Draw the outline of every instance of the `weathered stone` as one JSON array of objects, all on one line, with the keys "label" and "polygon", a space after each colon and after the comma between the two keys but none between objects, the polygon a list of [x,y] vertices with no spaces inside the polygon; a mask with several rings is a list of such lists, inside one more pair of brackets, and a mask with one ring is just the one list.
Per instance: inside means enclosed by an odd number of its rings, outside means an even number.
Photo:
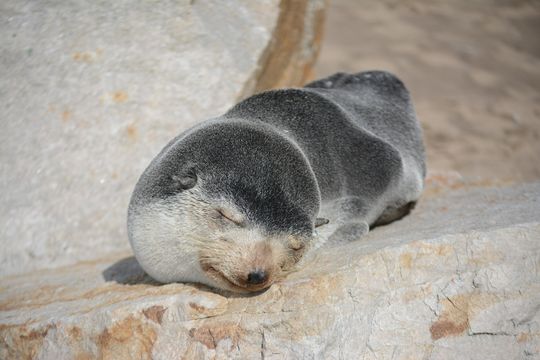
[{"label": "weathered stone", "polygon": [[507,187],[466,186],[456,178],[449,188],[436,189],[430,184],[423,199],[411,215],[387,226],[376,228],[360,241],[322,249],[306,267],[261,294],[246,296],[217,293],[199,285],[183,284],[158,285],[146,277],[132,258],[110,258],[37,273],[7,277],[0,281],[0,358],[105,358],[118,359],[141,358],[168,359],[174,358],[207,359],[247,358],[284,359],[294,358],[337,359],[527,359],[540,357],[540,217],[540,183]]},{"label": "weathered stone", "polygon": [[130,193],[138,177],[148,163],[171,138],[197,122],[222,113],[240,99],[254,92],[271,87],[301,85],[306,81],[318,50],[324,6],[323,0],[202,1],[194,0],[146,2],[119,1],[110,2],[25,2],[6,0],[0,3],[0,99],[2,105],[2,130],[0,134],[0,241],[3,249],[0,255],[0,273],[10,274],[71,263],[129,249],[125,228],[126,209]]}]

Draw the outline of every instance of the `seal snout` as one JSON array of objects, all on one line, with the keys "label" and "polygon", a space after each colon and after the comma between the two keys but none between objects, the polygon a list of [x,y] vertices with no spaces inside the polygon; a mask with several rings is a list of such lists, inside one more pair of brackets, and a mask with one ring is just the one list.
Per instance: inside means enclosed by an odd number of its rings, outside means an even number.
[{"label": "seal snout", "polygon": [[263,270],[259,269],[255,269],[247,275],[247,283],[251,285],[258,285],[263,283],[267,281],[268,279],[268,274]]},{"label": "seal snout", "polygon": [[206,248],[200,252],[200,260],[201,268],[212,281],[216,282],[216,286],[238,292],[258,292],[270,287],[273,283],[281,277],[282,273],[280,266],[283,261],[284,252],[280,243],[267,238],[259,241],[239,240],[243,237],[239,235],[235,237],[231,236],[229,238],[236,238],[236,241],[218,242],[213,243],[221,246],[218,248]]}]

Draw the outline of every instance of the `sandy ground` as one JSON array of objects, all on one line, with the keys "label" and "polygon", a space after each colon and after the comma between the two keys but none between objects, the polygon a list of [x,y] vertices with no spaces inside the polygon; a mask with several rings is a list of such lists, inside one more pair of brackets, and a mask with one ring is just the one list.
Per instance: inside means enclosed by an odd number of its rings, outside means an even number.
[{"label": "sandy ground", "polygon": [[431,172],[454,170],[468,178],[526,181],[540,179],[540,1],[468,0],[437,1],[401,0],[389,1],[331,0],[327,18],[325,39],[315,72],[318,77],[341,71],[354,72],[372,69],[384,69],[395,73],[403,80],[412,93],[418,115],[423,125],[428,157],[428,167]]}]

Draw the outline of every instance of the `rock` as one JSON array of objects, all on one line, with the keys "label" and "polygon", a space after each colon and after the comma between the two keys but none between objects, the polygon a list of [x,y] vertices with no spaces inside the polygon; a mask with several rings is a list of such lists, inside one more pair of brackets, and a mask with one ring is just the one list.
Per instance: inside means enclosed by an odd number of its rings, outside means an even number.
[{"label": "rock", "polygon": [[301,85],[308,79],[319,45],[325,4],[323,0],[201,1],[197,0],[142,2],[120,1],[110,2],[25,2],[6,0],[0,4],[0,101],[2,105],[2,130],[0,134],[0,237],[3,250],[0,254],[0,273],[13,274],[40,268],[64,265],[129,249],[125,227],[126,210],[130,194],[138,177],[149,162],[166,143],[186,128],[202,120],[222,113],[240,99],[254,92],[272,87]]},{"label": "rock", "polygon": [[412,214],[397,222],[375,229],[358,242],[322,249],[309,265],[263,293],[251,296],[217,293],[200,285],[182,284],[159,285],[147,278],[131,257],[114,257],[36,273],[7,277],[0,281],[0,358],[40,358],[169,359],[173,358],[202,359],[252,358],[277,359],[311,358],[318,359],[412,359],[532,359],[540,356],[540,209],[540,183],[512,186],[466,186],[455,179],[450,188],[439,191],[428,190]]}]

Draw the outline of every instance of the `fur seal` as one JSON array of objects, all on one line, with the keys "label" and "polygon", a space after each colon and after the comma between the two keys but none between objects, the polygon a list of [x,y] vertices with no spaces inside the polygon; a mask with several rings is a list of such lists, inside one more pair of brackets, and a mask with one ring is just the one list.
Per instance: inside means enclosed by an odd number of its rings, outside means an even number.
[{"label": "fur seal", "polygon": [[354,74],[341,73],[310,83],[304,87],[267,91],[243,100],[222,116],[208,120],[174,138],[153,160],[140,178],[133,192],[128,211],[128,230],[130,242],[139,263],[150,276],[161,282],[198,282],[217,288],[238,292],[258,291],[268,287],[295,266],[305,254],[327,242],[355,240],[369,231],[370,226],[388,223],[405,215],[421,194],[426,170],[421,130],[408,91],[400,80],[388,72],[371,71]]}]

